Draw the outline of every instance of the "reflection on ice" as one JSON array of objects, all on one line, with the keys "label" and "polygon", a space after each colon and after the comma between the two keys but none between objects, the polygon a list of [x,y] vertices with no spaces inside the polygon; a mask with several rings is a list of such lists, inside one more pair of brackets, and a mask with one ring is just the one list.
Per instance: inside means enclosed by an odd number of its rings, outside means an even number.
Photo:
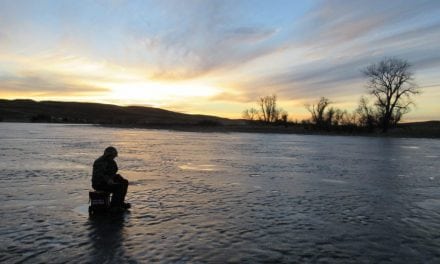
[{"label": "reflection on ice", "polygon": [[421,147],[417,146],[401,146],[402,148],[411,149],[418,149]]},{"label": "reflection on ice", "polygon": [[322,179],[323,182],[333,183],[340,184],[347,184],[347,182],[342,180],[326,179]]},{"label": "reflection on ice", "polygon": [[195,164],[187,163],[189,164],[181,165],[178,167],[183,170],[201,171],[216,171],[220,169],[218,167],[214,165],[204,164]]},{"label": "reflection on ice", "polygon": [[440,212],[440,200],[438,199],[427,199],[425,200],[420,202],[416,202],[415,204],[420,207],[424,209],[433,211],[438,212]]}]

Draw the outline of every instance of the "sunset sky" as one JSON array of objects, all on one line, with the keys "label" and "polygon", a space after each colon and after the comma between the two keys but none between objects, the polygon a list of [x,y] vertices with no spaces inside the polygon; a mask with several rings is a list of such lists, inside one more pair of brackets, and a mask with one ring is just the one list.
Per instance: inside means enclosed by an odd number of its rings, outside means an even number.
[{"label": "sunset sky", "polygon": [[360,1],[344,0],[312,1],[274,0],[270,1],[232,0],[148,0],[42,1],[0,0],[0,99],[28,98],[39,100],[83,101],[130,105],[155,106],[175,111],[238,118],[244,109],[252,107],[260,96],[277,94],[280,106],[289,112],[292,119],[301,119],[308,116],[304,104],[316,102],[321,96],[328,97],[337,106],[350,111],[355,108],[361,95],[366,93],[366,81],[361,72],[363,68],[385,57],[396,57],[408,60],[412,64],[416,82],[424,93],[415,97],[416,107],[406,116],[405,121],[440,120],[440,0],[427,1],[371,0]]}]

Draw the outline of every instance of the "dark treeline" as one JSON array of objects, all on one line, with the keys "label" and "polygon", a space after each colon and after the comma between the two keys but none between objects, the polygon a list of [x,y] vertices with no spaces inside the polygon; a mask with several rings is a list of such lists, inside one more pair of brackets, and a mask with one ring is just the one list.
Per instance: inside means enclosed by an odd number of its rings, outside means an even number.
[{"label": "dark treeline", "polygon": [[328,98],[322,97],[314,103],[305,105],[306,109],[310,112],[311,118],[297,122],[288,121],[288,113],[277,105],[277,96],[273,95],[261,97],[258,101],[256,108],[246,109],[243,113],[243,118],[247,120],[251,123],[256,123],[287,126],[292,125],[301,125],[304,129],[323,131],[368,132],[380,131],[386,133],[390,128],[394,128],[401,121],[403,116],[410,111],[410,107],[413,105],[412,96],[420,93],[420,89],[413,81],[413,72],[410,70],[411,66],[407,61],[395,58],[385,58],[379,62],[366,67],[362,72],[368,81],[367,86],[368,95],[363,95],[359,100],[357,108],[351,112],[332,106],[332,101]]}]

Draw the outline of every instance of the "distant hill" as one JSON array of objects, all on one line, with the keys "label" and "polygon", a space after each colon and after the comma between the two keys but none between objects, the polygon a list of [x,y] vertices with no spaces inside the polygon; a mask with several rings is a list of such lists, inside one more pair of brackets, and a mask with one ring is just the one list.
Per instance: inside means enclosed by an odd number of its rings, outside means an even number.
[{"label": "distant hill", "polygon": [[152,107],[130,106],[119,106],[107,104],[90,103],[68,102],[44,101],[39,102],[31,100],[6,100],[0,99],[0,121],[7,122],[40,122],[73,123],[105,124],[122,125],[136,125],[140,126],[169,125],[198,125],[205,126],[228,125],[237,123],[239,121],[205,115],[193,115],[174,112]]},{"label": "distant hill", "polygon": [[38,102],[31,100],[8,100],[0,99],[0,122],[29,122],[62,123],[96,124],[113,126],[147,128],[205,132],[232,132],[265,133],[310,134],[351,135],[402,137],[413,137],[440,138],[440,121],[432,121],[408,123],[401,123],[396,127],[389,130],[387,134],[380,133],[379,130],[369,131],[361,127],[335,127],[330,130],[321,130],[309,124],[285,123],[266,124],[262,122],[247,122],[243,120],[235,120],[205,115],[197,115],[185,114],[151,107],[129,106],[119,106],[107,104],[89,103],[45,101]]}]

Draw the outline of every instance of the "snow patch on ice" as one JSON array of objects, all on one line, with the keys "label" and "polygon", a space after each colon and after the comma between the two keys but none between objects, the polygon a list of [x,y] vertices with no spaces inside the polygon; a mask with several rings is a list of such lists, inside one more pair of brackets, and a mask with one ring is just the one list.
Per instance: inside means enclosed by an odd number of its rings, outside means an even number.
[{"label": "snow patch on ice", "polygon": [[86,215],[87,217],[88,213],[88,209],[89,205],[88,204],[85,204],[81,205],[73,209],[73,211],[77,213],[82,215]]},{"label": "snow patch on ice", "polygon": [[326,179],[322,179],[323,182],[333,183],[340,184],[346,184],[347,182],[342,180]]},{"label": "snow patch on ice", "polygon": [[421,202],[416,202],[415,204],[420,207],[427,210],[440,211],[440,200],[438,199],[427,199]]}]

